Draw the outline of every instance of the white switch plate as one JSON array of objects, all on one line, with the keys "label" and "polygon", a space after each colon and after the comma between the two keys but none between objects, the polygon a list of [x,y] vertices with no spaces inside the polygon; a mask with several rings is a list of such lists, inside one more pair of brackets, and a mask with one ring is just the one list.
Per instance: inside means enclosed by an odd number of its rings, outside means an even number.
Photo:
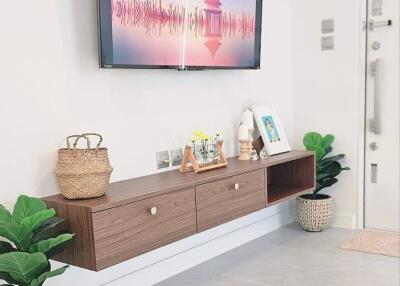
[{"label": "white switch plate", "polygon": [[323,51],[334,50],[335,46],[334,40],[334,36],[325,36],[321,38],[321,50]]},{"label": "white switch plate", "polygon": [[321,22],[321,32],[324,34],[333,33],[335,30],[335,20],[333,19],[323,19]]}]

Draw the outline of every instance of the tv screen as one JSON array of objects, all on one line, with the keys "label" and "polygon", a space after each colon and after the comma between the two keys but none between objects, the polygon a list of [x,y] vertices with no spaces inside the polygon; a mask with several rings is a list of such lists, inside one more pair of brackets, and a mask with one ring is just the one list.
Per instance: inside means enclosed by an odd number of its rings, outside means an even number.
[{"label": "tv screen", "polygon": [[262,0],[98,0],[100,60],[100,66],[106,68],[157,68],[192,69],[260,69]]}]

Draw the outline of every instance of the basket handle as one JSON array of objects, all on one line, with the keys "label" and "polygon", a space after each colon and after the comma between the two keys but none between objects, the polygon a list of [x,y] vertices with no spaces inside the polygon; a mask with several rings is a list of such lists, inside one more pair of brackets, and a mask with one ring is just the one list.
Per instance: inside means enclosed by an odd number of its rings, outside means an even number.
[{"label": "basket handle", "polygon": [[70,139],[73,138],[77,138],[81,136],[82,135],[71,135],[67,137],[66,141],[67,145],[67,149],[71,149]]},{"label": "basket handle", "polygon": [[100,134],[96,133],[86,133],[81,135],[86,137],[89,136],[96,136],[100,139],[99,140],[96,146],[96,149],[100,149],[99,148],[103,140],[102,136]]},{"label": "basket handle", "polygon": [[87,143],[87,148],[89,151],[90,147],[91,149],[90,142],[89,138],[84,135],[79,135],[75,141],[75,143],[73,145],[73,150],[76,150],[77,144],[79,140],[79,139],[83,138],[86,139]]}]

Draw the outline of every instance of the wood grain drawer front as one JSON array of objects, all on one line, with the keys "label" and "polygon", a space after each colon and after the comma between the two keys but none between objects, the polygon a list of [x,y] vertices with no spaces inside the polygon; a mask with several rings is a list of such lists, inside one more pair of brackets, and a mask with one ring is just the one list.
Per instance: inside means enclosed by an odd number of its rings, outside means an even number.
[{"label": "wood grain drawer front", "polygon": [[196,188],[197,225],[200,232],[234,219],[248,214],[266,207],[264,169],[257,170],[214,182],[201,185]]},{"label": "wood grain drawer front", "polygon": [[98,212],[93,214],[93,222],[97,268],[99,270],[126,260],[196,233],[195,189],[192,188],[187,190],[174,192],[111,209]]}]

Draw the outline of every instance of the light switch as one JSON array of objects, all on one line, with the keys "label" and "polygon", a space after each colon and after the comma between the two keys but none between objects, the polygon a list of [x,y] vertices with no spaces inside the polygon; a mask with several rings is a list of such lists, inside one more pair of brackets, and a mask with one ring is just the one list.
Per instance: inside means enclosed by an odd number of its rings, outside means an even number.
[{"label": "light switch", "polygon": [[334,50],[334,36],[325,36],[321,38],[321,50],[323,51]]},{"label": "light switch", "polygon": [[382,16],[383,12],[383,0],[373,0],[372,3],[371,8],[371,12],[372,16],[376,17],[378,16]]},{"label": "light switch", "polygon": [[335,20],[333,19],[323,19],[321,22],[321,32],[324,34],[333,33],[335,30]]}]

